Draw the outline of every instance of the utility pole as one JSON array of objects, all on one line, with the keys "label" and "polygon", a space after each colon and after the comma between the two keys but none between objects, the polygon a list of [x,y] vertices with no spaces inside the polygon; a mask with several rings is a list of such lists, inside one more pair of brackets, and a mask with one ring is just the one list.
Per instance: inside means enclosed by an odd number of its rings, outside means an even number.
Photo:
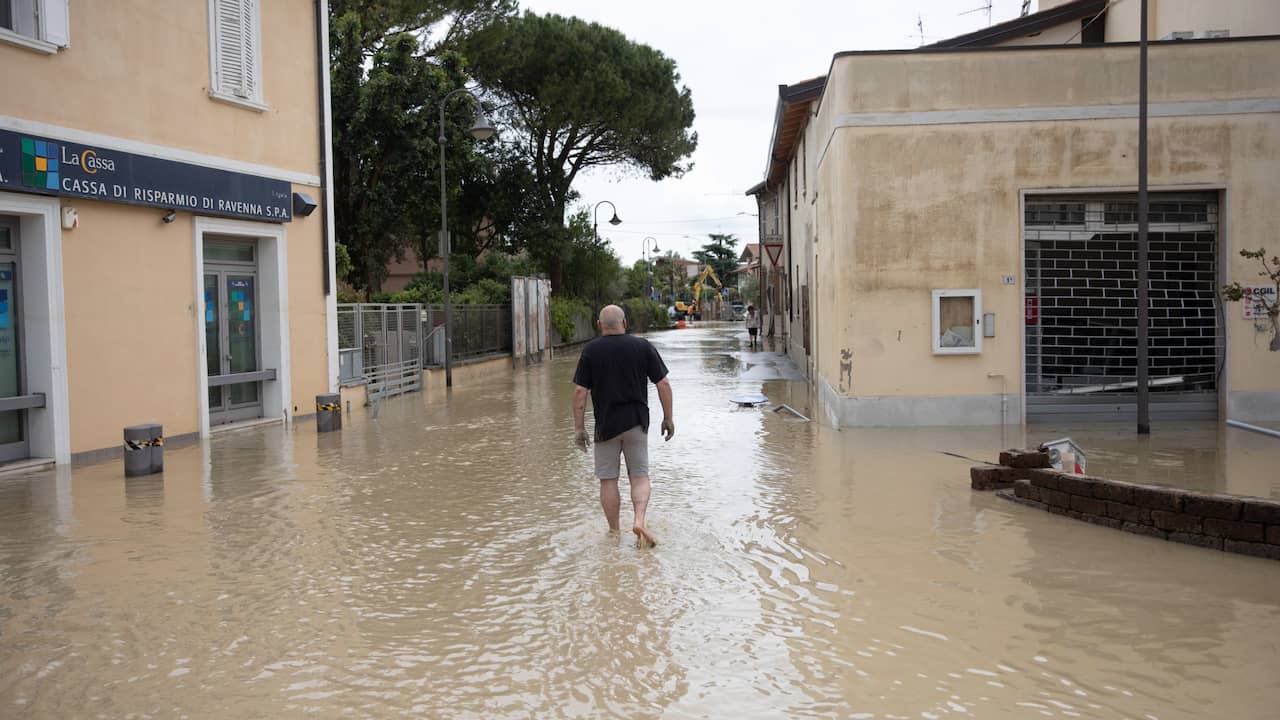
[{"label": "utility pole", "polygon": [[1149,227],[1148,188],[1148,0],[1141,0],[1140,6],[1139,83],[1138,186],[1137,215],[1137,281],[1138,285],[1137,302],[1137,369],[1136,379],[1137,389],[1137,434],[1150,435],[1148,346],[1149,342],[1149,304],[1148,231]]}]

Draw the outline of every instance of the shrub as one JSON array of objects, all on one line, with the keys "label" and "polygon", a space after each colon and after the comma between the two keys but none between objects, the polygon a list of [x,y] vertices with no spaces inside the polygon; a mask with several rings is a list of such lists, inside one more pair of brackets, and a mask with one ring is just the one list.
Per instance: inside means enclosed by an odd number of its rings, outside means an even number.
[{"label": "shrub", "polygon": [[666,328],[669,324],[669,319],[665,307],[659,303],[641,298],[626,298],[621,304],[627,319],[628,326],[631,331],[643,333],[653,329]]},{"label": "shrub", "polygon": [[577,317],[589,318],[591,313],[589,306],[582,299],[555,296],[550,299],[551,322],[552,326],[560,336],[563,342],[573,342]]}]

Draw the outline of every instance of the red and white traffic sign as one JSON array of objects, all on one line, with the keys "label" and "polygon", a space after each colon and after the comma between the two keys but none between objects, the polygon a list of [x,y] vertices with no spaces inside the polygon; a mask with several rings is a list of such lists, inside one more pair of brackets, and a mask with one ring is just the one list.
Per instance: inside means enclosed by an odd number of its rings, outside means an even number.
[{"label": "red and white traffic sign", "polygon": [[783,247],[782,243],[765,243],[764,246],[773,266],[776,267],[780,260]]}]

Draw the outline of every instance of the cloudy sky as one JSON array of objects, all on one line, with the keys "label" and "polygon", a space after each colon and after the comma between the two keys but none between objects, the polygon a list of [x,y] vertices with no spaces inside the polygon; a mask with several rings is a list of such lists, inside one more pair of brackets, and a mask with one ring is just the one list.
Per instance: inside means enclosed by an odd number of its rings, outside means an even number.
[{"label": "cloudy sky", "polygon": [[[600,207],[602,233],[627,264],[639,259],[645,236],[655,237],[662,251],[675,250],[687,257],[713,232],[735,233],[742,240],[756,241],[754,202],[743,192],[762,179],[779,86],[826,74],[833,54],[845,50],[912,48],[921,44],[918,20],[923,20],[926,43],[983,28],[987,23],[986,0],[794,0],[790,2],[699,0],[522,0],[524,9],[570,15],[613,27],[673,58],[694,99],[699,145],[692,170],[682,178],[655,183],[633,173],[602,171],[578,179],[577,187],[586,206],[606,199],[615,203],[624,224],[614,227],[606,225],[608,206]],[[1018,16],[1022,0],[991,0],[991,22],[996,23]]]}]

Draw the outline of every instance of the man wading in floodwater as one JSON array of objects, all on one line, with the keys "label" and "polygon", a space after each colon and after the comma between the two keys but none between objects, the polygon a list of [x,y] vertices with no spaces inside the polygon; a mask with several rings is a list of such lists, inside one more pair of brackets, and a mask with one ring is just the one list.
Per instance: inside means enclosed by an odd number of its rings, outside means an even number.
[{"label": "man wading in floodwater", "polygon": [[665,440],[670,440],[674,433],[671,386],[667,378],[668,371],[656,349],[646,340],[627,335],[624,311],[614,304],[601,309],[598,324],[602,336],[584,346],[573,380],[575,388],[573,404],[577,446],[585,452],[589,443],[585,427],[586,397],[591,394],[595,423],[594,471],[600,482],[601,503],[611,530],[618,531],[621,501],[618,487],[620,454],[625,456],[634,511],[633,531],[641,545],[657,545],[645,526],[645,515],[650,495],[648,445],[649,409],[647,403],[647,382],[655,383],[664,415],[661,428]]}]

